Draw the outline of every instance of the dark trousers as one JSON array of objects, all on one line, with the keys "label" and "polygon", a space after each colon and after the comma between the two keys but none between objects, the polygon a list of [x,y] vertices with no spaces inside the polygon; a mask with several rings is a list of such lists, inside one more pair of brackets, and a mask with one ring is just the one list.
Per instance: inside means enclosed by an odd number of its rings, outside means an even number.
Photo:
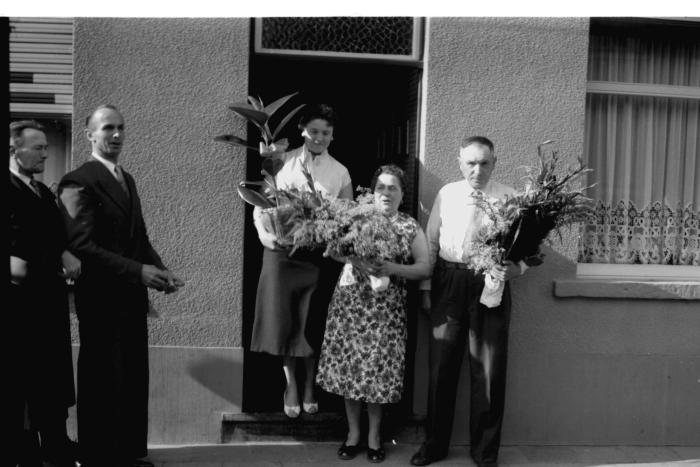
[{"label": "dark trousers", "polygon": [[78,401],[77,405],[78,437],[82,461],[88,465],[108,466],[146,456],[147,452],[148,400],[148,355],[146,314],[139,309],[125,308],[119,311],[99,307],[89,308],[82,302],[79,312],[80,352],[78,362]]},{"label": "dark trousers", "polygon": [[2,418],[3,431],[6,435],[6,447],[0,455],[1,465],[41,465],[41,459],[61,460],[67,459],[73,454],[66,427],[69,407],[74,404],[74,395],[68,312],[65,293],[52,287],[52,282],[43,282],[30,286],[10,285],[8,306],[12,312],[7,315],[7,341],[9,350],[6,369],[8,377],[7,392],[8,407]]},{"label": "dark trousers", "polygon": [[478,302],[483,288],[483,275],[478,275],[453,263],[438,260],[432,279],[432,298],[430,352],[430,379],[426,439],[423,448],[427,455],[436,460],[446,456],[451,439],[459,374],[467,342],[469,346],[470,393],[470,451],[473,459],[479,462],[496,462],[500,441],[504,407],[509,319],[510,315],[510,293],[507,284],[504,291],[502,304],[495,308],[488,308]]}]

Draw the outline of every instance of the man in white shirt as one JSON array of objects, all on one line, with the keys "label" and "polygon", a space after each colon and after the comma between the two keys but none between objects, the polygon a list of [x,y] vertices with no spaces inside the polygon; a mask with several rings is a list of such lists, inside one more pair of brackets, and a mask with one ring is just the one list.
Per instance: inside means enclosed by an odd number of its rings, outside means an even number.
[{"label": "man in white shirt", "polygon": [[[468,255],[472,236],[481,224],[483,213],[475,204],[474,196],[477,191],[486,198],[499,199],[514,193],[513,189],[490,179],[496,163],[493,144],[487,137],[473,136],[462,140],[458,162],[465,179],[445,185],[438,193],[426,229],[433,274],[431,281],[423,283],[423,308],[430,311],[432,330],[430,340],[430,383],[426,429],[426,440],[411,460],[412,465],[427,465],[447,456],[452,430],[459,374],[468,336],[469,342],[471,393],[470,398],[470,453],[477,466],[496,466],[504,407],[506,361],[510,307],[510,295],[507,282],[501,304],[494,308],[488,308],[479,302],[484,285],[484,276],[466,268],[465,259]],[[495,267],[490,273],[496,279],[506,281],[523,274],[527,266],[507,261],[504,265]]]}]

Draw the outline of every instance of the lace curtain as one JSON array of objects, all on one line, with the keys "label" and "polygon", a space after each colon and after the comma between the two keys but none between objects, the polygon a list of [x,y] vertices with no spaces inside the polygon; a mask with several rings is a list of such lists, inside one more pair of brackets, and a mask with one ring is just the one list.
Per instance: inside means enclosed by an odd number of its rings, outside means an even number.
[{"label": "lace curtain", "polygon": [[[588,94],[586,103],[585,148],[588,165],[594,169],[589,181],[597,184],[589,193],[596,202],[595,220],[583,227],[578,262],[601,263],[700,265],[700,122],[700,100],[679,98],[601,94]],[[700,87],[700,44],[685,41],[593,36],[589,57],[589,80]]]}]

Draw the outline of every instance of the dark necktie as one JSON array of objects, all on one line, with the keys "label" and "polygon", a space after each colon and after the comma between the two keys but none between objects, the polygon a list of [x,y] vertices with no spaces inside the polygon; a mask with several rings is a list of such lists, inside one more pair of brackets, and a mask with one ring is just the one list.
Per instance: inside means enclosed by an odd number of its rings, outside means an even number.
[{"label": "dark necktie", "polygon": [[123,174],[121,167],[117,165],[115,165],[115,172],[117,179],[121,186],[127,196],[129,195],[129,191],[126,183]]},{"label": "dark necktie", "polygon": [[39,184],[35,179],[31,178],[29,182],[30,187],[34,192],[37,196],[41,197],[41,193],[40,189]]}]

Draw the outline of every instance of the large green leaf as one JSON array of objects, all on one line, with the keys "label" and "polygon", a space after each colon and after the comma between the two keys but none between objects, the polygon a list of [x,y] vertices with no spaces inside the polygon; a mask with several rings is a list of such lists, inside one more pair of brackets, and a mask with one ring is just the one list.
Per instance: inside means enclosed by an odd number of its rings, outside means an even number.
[{"label": "large green leaf", "polygon": [[245,104],[245,106],[237,105],[228,106],[232,111],[257,125],[258,127],[263,128],[268,120],[268,115],[264,112],[253,109],[250,105]]},{"label": "large green leaf", "polygon": [[267,182],[263,181],[244,181],[240,182],[241,187],[242,186],[247,187],[252,185],[253,186],[257,186],[262,188],[267,187]]},{"label": "large green leaf", "polygon": [[226,143],[235,146],[244,147],[256,150],[258,150],[258,148],[250,144],[245,140],[241,138],[234,135],[219,135],[214,138],[215,141],[220,142]]},{"label": "large green leaf", "polygon": [[295,93],[285,96],[275,101],[264,108],[265,113],[267,113],[270,117],[291,98],[298,94],[296,91]]},{"label": "large green leaf", "polygon": [[237,189],[239,196],[245,201],[250,204],[264,209],[269,208],[274,206],[272,202],[258,192],[252,189],[247,188],[241,184]]},{"label": "large green leaf", "polygon": [[278,125],[275,130],[272,134],[272,138],[271,138],[273,141],[284,127],[297,112],[307,104],[302,104],[294,109],[283,118]]},{"label": "large green leaf", "polygon": [[265,157],[262,162],[262,169],[269,174],[274,177],[279,171],[283,167],[284,163],[281,159],[277,157],[272,156],[270,157]]},{"label": "large green leaf", "polygon": [[264,111],[264,107],[260,98],[258,97],[256,98],[252,96],[248,96],[248,101],[252,106],[255,110]]}]

